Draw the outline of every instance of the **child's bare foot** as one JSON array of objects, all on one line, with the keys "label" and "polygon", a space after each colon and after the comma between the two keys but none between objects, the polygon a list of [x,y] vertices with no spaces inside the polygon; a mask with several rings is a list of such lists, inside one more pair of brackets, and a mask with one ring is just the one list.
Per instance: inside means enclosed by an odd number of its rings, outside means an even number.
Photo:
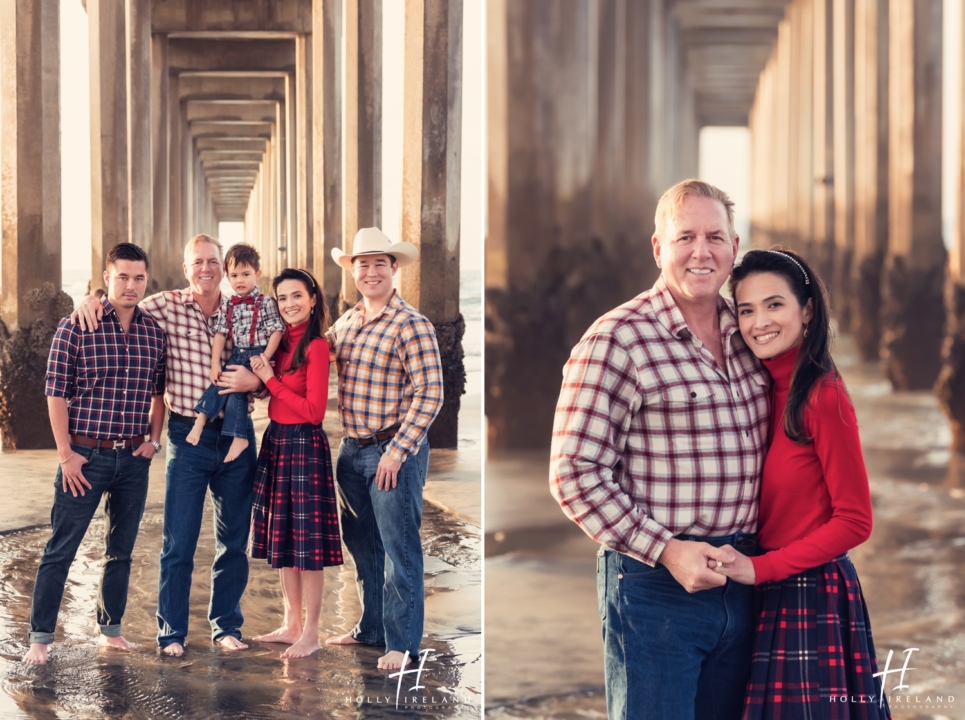
[{"label": "child's bare foot", "polygon": [[406,657],[406,653],[398,651],[389,651],[387,654],[379,658],[377,665],[378,669],[396,670],[403,668],[403,663],[407,665],[413,661],[411,657]]},{"label": "child's bare foot", "polygon": [[197,419],[192,429],[186,437],[186,441],[190,444],[196,446],[200,440],[203,429],[206,423],[206,417],[204,414],[200,414]]},{"label": "child's bare foot", "polygon": [[243,643],[232,635],[225,635],[218,639],[218,643],[227,651],[232,652],[248,649],[248,645]]},{"label": "child's bare foot", "polygon": [[122,636],[111,637],[101,636],[99,644],[104,647],[125,652],[136,652],[141,650],[141,646],[137,644],[129,642]]},{"label": "child's bare foot", "polygon": [[325,644],[328,645],[347,645],[362,644],[349,633],[343,635],[330,637],[326,639]]},{"label": "child's bare foot", "polygon": [[276,643],[292,644],[296,643],[301,636],[302,632],[301,627],[284,627],[284,626],[272,632],[264,635],[252,637],[253,641],[259,642]]},{"label": "child's bare foot", "polygon": [[231,462],[238,458],[243,451],[248,447],[248,442],[246,438],[234,437],[231,445],[224,460],[225,463]]},{"label": "child's bare foot", "polygon": [[180,657],[184,655],[184,647],[179,643],[174,642],[162,648],[161,651],[162,653],[172,657]]},{"label": "child's bare foot", "polygon": [[31,643],[29,650],[22,658],[22,662],[29,665],[43,665],[47,663],[48,659],[48,648],[47,644],[37,643]]},{"label": "child's bare foot", "polygon": [[298,639],[298,641],[281,654],[281,658],[300,658],[309,656],[320,650],[319,640],[317,634],[310,637],[303,636]]}]

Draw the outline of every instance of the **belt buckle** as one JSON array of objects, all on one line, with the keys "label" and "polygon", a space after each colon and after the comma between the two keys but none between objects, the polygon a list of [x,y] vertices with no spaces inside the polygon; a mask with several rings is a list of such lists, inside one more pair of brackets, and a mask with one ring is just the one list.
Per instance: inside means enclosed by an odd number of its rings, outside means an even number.
[{"label": "belt buckle", "polygon": [[113,445],[112,449],[115,450],[124,449],[126,440],[115,440],[111,442]]}]

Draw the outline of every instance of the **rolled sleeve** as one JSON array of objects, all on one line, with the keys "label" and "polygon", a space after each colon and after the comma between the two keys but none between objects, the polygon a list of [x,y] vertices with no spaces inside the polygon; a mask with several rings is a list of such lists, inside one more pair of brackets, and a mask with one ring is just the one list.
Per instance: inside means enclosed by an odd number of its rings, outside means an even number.
[{"label": "rolled sleeve", "polygon": [[79,325],[73,325],[68,318],[64,318],[60,322],[54,336],[48,358],[45,380],[45,396],[71,398],[75,391],[76,363],[79,345]]},{"label": "rolled sleeve", "polygon": [[443,405],[443,376],[440,355],[434,329],[425,318],[415,317],[403,324],[398,340],[398,353],[413,389],[411,402],[398,432],[386,450],[390,458],[402,462],[408,456],[417,454],[433,421]]},{"label": "rolled sleeve", "polygon": [[271,297],[263,295],[262,310],[259,314],[259,322],[266,337],[271,335],[272,333],[285,330],[285,323],[281,317],[275,300]]},{"label": "rolled sleeve", "polygon": [[162,339],[160,355],[153,374],[152,381],[152,395],[162,395],[165,389],[166,369],[166,361],[167,357],[166,346],[166,342]]},{"label": "rolled sleeve", "polygon": [[228,317],[228,307],[229,301],[224,300],[219,308],[213,331],[214,333],[223,335],[228,338],[229,332],[227,319]]}]

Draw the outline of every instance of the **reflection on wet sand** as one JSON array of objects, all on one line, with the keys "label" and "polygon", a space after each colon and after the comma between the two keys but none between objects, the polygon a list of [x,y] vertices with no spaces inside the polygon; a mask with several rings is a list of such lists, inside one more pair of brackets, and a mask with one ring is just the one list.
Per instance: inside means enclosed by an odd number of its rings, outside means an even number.
[{"label": "reflection on wet sand", "polygon": [[[283,615],[278,574],[263,561],[250,561],[250,579],[242,604],[245,619],[243,634],[251,649],[230,655],[210,642],[207,608],[214,548],[210,502],[206,508],[195,561],[188,642],[185,656],[171,659],[157,653],[155,637],[158,564],[163,518],[163,458],[152,467],[149,500],[134,553],[128,605],[124,621],[124,636],[144,648],[132,655],[98,649],[94,612],[103,556],[104,520],[95,518],[71,568],[48,666],[26,667],[19,661],[27,647],[31,591],[50,526],[41,524],[48,514],[55,457],[48,450],[0,456],[0,494],[21,495],[17,512],[4,511],[0,531],[0,718],[222,718],[478,717],[481,703],[479,482],[476,403],[470,403],[463,428],[472,438],[461,439],[459,450],[433,453],[427,495],[432,496],[433,482],[440,482],[447,512],[431,502],[425,504],[422,534],[426,560],[426,636],[422,648],[431,650],[420,676],[410,673],[400,679],[375,668],[384,648],[323,646],[312,658],[280,660],[285,645],[254,643],[249,638],[278,628]],[[352,561],[347,555],[345,567],[327,569],[321,624],[321,638],[350,631],[360,614]],[[335,449],[340,436],[332,407],[325,426]],[[256,430],[264,429],[264,407],[256,411]]]},{"label": "reflection on wet sand", "polygon": [[[835,356],[856,406],[871,484],[876,526],[870,541],[850,552],[860,576],[871,616],[881,670],[892,650],[891,671],[901,670],[907,648],[916,648],[903,679],[893,671],[885,682],[895,720],[965,717],[965,460],[948,452],[950,429],[931,393],[892,393],[875,365],[856,362],[847,338],[841,338]],[[486,602],[487,714],[495,718],[606,718],[601,644],[595,586],[595,544],[565,519],[547,492],[547,453],[524,453],[491,461],[487,467]],[[901,681],[909,687],[894,691]]]}]

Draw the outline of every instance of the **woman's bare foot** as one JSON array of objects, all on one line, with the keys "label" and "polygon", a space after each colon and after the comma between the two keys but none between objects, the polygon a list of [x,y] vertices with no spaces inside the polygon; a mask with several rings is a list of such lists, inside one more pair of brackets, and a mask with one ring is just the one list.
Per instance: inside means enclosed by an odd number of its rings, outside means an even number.
[{"label": "woman's bare foot", "polygon": [[252,640],[257,642],[276,643],[293,644],[297,642],[301,636],[302,632],[301,627],[284,627],[284,626],[272,632],[264,635],[252,637]]},{"label": "woman's bare foot", "polygon": [[232,635],[226,635],[220,638],[216,641],[227,651],[232,652],[248,649],[248,645],[243,643]]},{"label": "woman's bare foot", "polygon": [[248,441],[246,438],[234,437],[231,445],[224,460],[225,463],[231,462],[238,458],[243,451],[248,447]]},{"label": "woman's bare foot", "polygon": [[320,650],[319,640],[317,634],[309,637],[304,635],[298,639],[298,641],[281,654],[281,658],[300,658],[309,656]]},{"label": "woman's bare foot", "polygon": [[48,659],[48,645],[40,643],[31,643],[29,650],[22,658],[22,662],[29,665],[43,665],[47,663]]},{"label": "woman's bare foot", "polygon": [[136,652],[142,649],[140,645],[128,641],[122,636],[111,637],[101,636],[99,643],[102,647],[106,647],[115,650],[126,652]]},{"label": "woman's bare foot", "polygon": [[389,651],[387,654],[379,658],[377,665],[378,669],[398,670],[402,668],[404,663],[407,665],[413,661],[411,657],[406,657],[405,653],[398,651]]},{"label": "woman's bare foot", "polygon": [[326,639],[325,644],[328,645],[347,645],[362,644],[349,633],[343,635],[330,637]]},{"label": "woman's bare foot", "polygon": [[198,416],[192,429],[186,437],[186,441],[190,444],[196,446],[200,440],[206,421],[206,417],[202,414]]},{"label": "woman's bare foot", "polygon": [[184,655],[184,647],[179,643],[174,642],[160,649],[162,653],[172,657],[180,657]]}]

